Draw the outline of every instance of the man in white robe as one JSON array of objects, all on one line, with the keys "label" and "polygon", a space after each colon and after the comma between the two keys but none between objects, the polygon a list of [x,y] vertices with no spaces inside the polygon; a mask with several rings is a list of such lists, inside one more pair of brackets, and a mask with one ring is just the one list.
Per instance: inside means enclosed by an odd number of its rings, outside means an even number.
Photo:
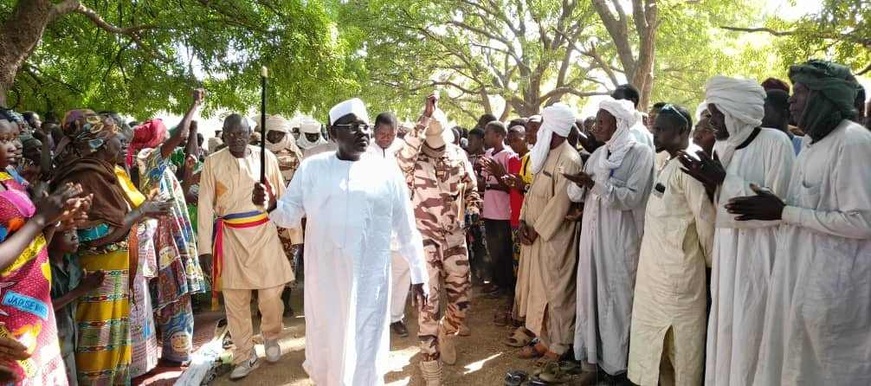
[{"label": "man in white robe", "polygon": [[601,102],[593,135],[605,144],[594,151],[584,166],[584,172],[570,178],[576,183],[569,185],[567,191],[572,201],[584,203],[579,249],[579,259],[577,273],[577,316],[574,343],[575,358],[596,365],[607,374],[625,376],[629,346],[629,330],[637,264],[642,234],[645,205],[652,186],[654,158],[653,149],[636,142],[629,129],[636,123],[638,116],[631,102],[623,100],[619,101],[610,98]]},{"label": "man in white robe", "polygon": [[631,381],[640,385],[697,385],[701,383],[704,364],[707,288],[705,267],[709,264],[713,245],[715,210],[703,184],[680,171],[681,165],[676,158],[680,152],[688,148],[692,122],[691,114],[685,109],[669,104],[662,106],[652,126],[657,151],[670,157],[658,172],[647,204],[632,314],[628,375]]},{"label": "man in white robe", "polygon": [[790,101],[790,112],[806,135],[783,200],[768,191],[757,188],[757,195],[733,199],[728,207],[730,212],[749,220],[782,220],[777,236],[777,249],[764,321],[763,333],[754,385],[871,385],[871,184],[871,132],[850,120],[855,114],[853,103],[857,89],[855,80],[846,67],[828,62],[813,60],[805,64],[792,66],[789,72],[794,94]]},{"label": "man in white robe", "polygon": [[[296,142],[299,148],[305,153],[318,146],[327,144],[328,142],[323,136],[321,132],[321,123],[311,118],[303,118],[300,122],[300,135]],[[305,154],[307,158],[309,154]]]},{"label": "man in white robe", "polygon": [[[390,308],[390,327],[395,334],[401,337],[408,337],[408,332],[405,322],[405,308],[411,280],[409,267],[405,259],[400,254],[400,246],[394,234],[391,240],[391,274],[392,282]],[[393,113],[380,113],[376,118],[373,132],[374,138],[367,151],[375,156],[396,162],[395,154],[403,145],[403,141],[396,138],[396,130],[397,122]]]},{"label": "man in white robe", "polygon": [[636,120],[629,130],[636,142],[648,146],[652,151],[654,148],[653,136],[645,125],[643,118],[643,114],[637,110],[640,99],[640,93],[635,87],[629,84],[625,84],[618,86],[612,94],[611,97],[617,100],[627,100],[632,102],[636,115]]},{"label": "man in white robe", "polygon": [[[306,361],[302,365],[315,384],[323,386],[356,385],[382,385],[389,351],[390,247],[391,236],[395,231],[402,255],[408,258],[415,295],[419,303],[425,303],[424,284],[426,280],[422,240],[417,230],[405,180],[395,163],[365,154],[369,143],[368,115],[361,100],[353,99],[339,104],[330,110],[330,130],[337,140],[338,150],[334,153],[324,153],[304,160],[287,190],[270,215],[271,220],[283,227],[297,227],[304,216],[308,218],[306,231],[305,268]],[[265,189],[261,186],[257,187],[261,198],[266,201]]]},{"label": "man in white robe", "polygon": [[731,198],[752,194],[750,184],[766,187],[777,194],[784,194],[787,188],[794,158],[794,152],[788,138],[776,129],[760,128],[764,112],[765,91],[755,81],[717,76],[709,81],[706,88],[706,100],[717,139],[713,152],[719,163],[702,153],[697,153],[699,159],[679,158],[691,175],[706,184],[710,190],[716,191],[717,217],[712,267],[711,290],[712,301],[707,338],[705,379],[707,385],[746,385],[752,383],[762,331],[762,325],[768,286],[776,245],[775,235],[779,221],[740,221],[726,212],[725,206]]}]

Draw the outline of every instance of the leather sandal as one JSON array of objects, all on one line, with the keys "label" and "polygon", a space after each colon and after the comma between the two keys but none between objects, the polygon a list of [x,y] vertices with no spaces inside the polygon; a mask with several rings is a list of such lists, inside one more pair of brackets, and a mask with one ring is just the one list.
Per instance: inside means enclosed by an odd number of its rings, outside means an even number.
[{"label": "leather sandal", "polygon": [[535,335],[530,331],[524,327],[521,327],[516,329],[510,337],[503,341],[504,344],[511,347],[518,347],[518,348],[526,346],[535,338]]}]

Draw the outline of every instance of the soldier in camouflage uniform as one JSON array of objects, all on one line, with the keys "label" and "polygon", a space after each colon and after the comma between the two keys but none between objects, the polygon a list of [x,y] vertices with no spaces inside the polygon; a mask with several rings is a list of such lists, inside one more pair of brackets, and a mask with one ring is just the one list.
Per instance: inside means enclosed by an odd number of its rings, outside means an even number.
[{"label": "soldier in camouflage uniform", "polygon": [[[452,364],[456,361],[455,340],[460,327],[464,322],[469,305],[470,273],[464,226],[464,214],[469,210],[476,218],[480,212],[481,201],[472,169],[464,151],[459,147],[444,140],[443,136],[446,126],[446,116],[436,108],[438,97],[434,95],[428,98],[425,111],[415,127],[404,138],[405,144],[397,155],[397,160],[409,184],[418,229],[422,235],[429,277],[429,300],[419,315],[419,333],[422,355],[421,368],[428,385],[439,385],[441,380],[441,362]],[[443,281],[447,297],[446,314],[439,319],[441,285]]]}]

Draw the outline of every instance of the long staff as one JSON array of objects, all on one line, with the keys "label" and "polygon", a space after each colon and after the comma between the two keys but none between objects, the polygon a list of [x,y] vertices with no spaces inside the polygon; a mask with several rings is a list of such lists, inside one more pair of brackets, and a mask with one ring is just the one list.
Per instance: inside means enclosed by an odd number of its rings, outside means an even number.
[{"label": "long staff", "polygon": [[263,66],[261,72],[261,109],[260,132],[261,130],[260,143],[261,150],[260,159],[260,182],[265,185],[267,184],[266,175],[266,149],[265,145],[266,141],[266,127],[267,85],[268,71],[267,67]]}]

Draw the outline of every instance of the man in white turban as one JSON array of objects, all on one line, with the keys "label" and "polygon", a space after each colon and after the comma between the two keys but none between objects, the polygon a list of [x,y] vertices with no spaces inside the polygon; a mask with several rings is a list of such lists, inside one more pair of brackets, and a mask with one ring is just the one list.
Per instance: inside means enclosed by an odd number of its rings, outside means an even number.
[{"label": "man in white turban", "polygon": [[298,146],[304,153],[318,146],[327,144],[328,142],[323,136],[321,132],[321,124],[316,120],[309,118],[303,118],[299,124],[300,135],[296,142]]},{"label": "man in white turban", "polygon": [[389,351],[390,246],[392,234],[396,236],[402,254],[409,264],[415,297],[419,304],[426,304],[425,291],[426,275],[423,246],[414,222],[414,214],[405,179],[395,164],[384,159],[365,155],[370,139],[368,114],[362,100],[354,99],[338,104],[330,110],[330,129],[339,146],[335,153],[324,153],[304,160],[285,193],[278,202],[266,194],[265,186],[258,184],[254,198],[272,209],[269,218],[281,227],[298,227],[303,217],[308,217],[306,234],[311,240],[305,250],[305,277],[308,285],[305,290],[306,343],[304,368],[315,384],[327,386],[350,385],[383,385]]},{"label": "man in white turban", "polygon": [[521,267],[525,272],[518,272],[518,277],[528,278],[528,290],[525,302],[518,302],[526,307],[517,313],[526,315],[525,327],[539,337],[539,343],[534,347],[524,348],[525,354],[531,356],[544,355],[555,360],[562,356],[573,342],[576,299],[575,293],[578,232],[579,223],[565,219],[572,205],[567,193],[567,186],[572,183],[563,174],[575,175],[582,170],[583,163],[578,152],[566,140],[575,122],[574,110],[561,103],[544,108],[541,115],[542,123],[531,155],[532,171],[536,175],[527,191],[520,215]]},{"label": "man in white turban", "polygon": [[[302,155],[291,133],[291,122],[279,115],[269,115],[266,119],[266,148],[276,156],[281,173],[285,181],[291,181],[302,159]],[[281,242],[295,272],[297,268],[294,262],[299,248],[303,243],[303,233],[301,227],[291,229],[284,229],[279,232]],[[286,288],[282,296],[285,306],[284,316],[290,316],[294,313],[290,306],[290,299],[291,293],[290,288]]]},{"label": "man in white turban", "polygon": [[752,384],[762,332],[769,278],[774,260],[776,245],[775,234],[780,221],[738,221],[736,217],[726,212],[725,205],[734,197],[753,195],[750,184],[766,187],[782,198],[786,194],[794,160],[794,151],[788,137],[778,130],[760,127],[764,113],[765,92],[757,81],[717,76],[708,81],[705,96],[711,116],[709,123],[715,130],[716,141],[713,152],[718,163],[702,152],[698,152],[698,159],[687,156],[679,158],[689,174],[704,183],[710,191],[714,191],[717,210],[712,268],[711,291],[712,300],[707,337],[705,382],[710,385]]},{"label": "man in white turban", "polygon": [[[427,386],[442,385],[442,363],[453,365],[456,361],[456,340],[469,308],[471,283],[464,219],[464,215],[467,210],[475,217],[479,216],[481,202],[474,173],[464,151],[457,146],[446,141],[443,130],[448,130],[446,116],[438,107],[438,95],[432,95],[427,98],[426,107],[416,126],[404,138],[405,144],[396,155],[400,168],[405,174],[408,181],[418,229],[421,233],[427,260],[426,266],[429,279],[430,302],[420,311],[418,320],[421,357],[420,367]],[[440,311],[442,286],[446,287],[446,312]]]},{"label": "man in white turban", "polygon": [[728,205],[729,213],[740,214],[739,220],[768,219],[783,220],[777,235],[778,244],[764,319],[764,327],[754,385],[871,385],[871,246],[871,131],[852,121],[857,115],[855,101],[859,86],[848,67],[827,61],[811,60],[790,67],[789,77],[794,86],[790,106],[791,115],[805,134],[802,149],[795,163],[787,192],[783,199],[761,189],[755,189],[757,194],[733,199]]},{"label": "man in white turban", "polygon": [[643,113],[637,111],[638,105],[640,101],[640,93],[635,87],[629,84],[624,84],[619,86],[618,86],[612,94],[611,97],[617,100],[626,100],[631,101],[636,115],[635,123],[630,128],[630,132],[636,142],[643,144],[653,150],[654,148],[653,137],[650,131],[645,125]]},{"label": "man in white turban", "polygon": [[634,291],[635,275],[642,237],[645,206],[653,181],[654,152],[651,148],[636,141],[630,130],[639,117],[631,101],[608,98],[600,103],[596,124],[592,132],[598,141],[606,143],[591,154],[582,172],[568,177],[575,183],[568,186],[568,194],[573,201],[584,203],[579,245],[579,259],[577,271],[577,317],[574,341],[575,358],[597,366],[608,374],[625,378],[629,345],[630,322]]}]

